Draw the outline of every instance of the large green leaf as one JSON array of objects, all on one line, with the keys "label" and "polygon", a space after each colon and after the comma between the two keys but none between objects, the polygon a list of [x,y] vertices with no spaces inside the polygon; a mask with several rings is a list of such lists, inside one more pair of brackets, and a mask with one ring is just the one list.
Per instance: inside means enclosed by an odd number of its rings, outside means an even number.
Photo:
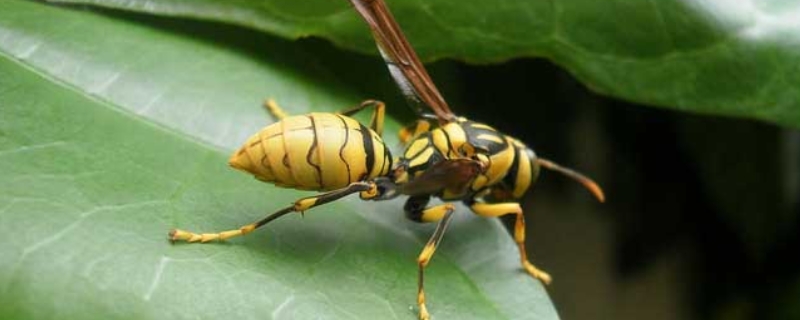
[{"label": "large green leaf", "polygon": [[[568,69],[588,86],[601,93],[642,103],[668,107],[686,111],[754,118],[800,128],[800,113],[796,83],[800,82],[800,75],[795,66],[800,54],[796,48],[800,35],[797,16],[800,9],[799,1],[740,1],[735,3],[725,0],[697,1],[666,0],[610,1],[560,0],[484,1],[465,3],[457,0],[435,0],[427,1],[389,0],[389,5],[421,56],[427,60],[448,57],[477,62],[489,62],[529,56],[546,57]],[[204,0],[55,0],[85,3],[171,15],[177,15],[224,21],[256,28],[290,38],[313,35],[328,38],[342,46],[362,51],[375,51],[369,33],[345,0],[320,0],[302,1],[256,0],[221,1]]]},{"label": "large green leaf", "polygon": [[[414,319],[416,292],[416,256],[433,228],[404,220],[401,202],[363,202],[353,197],[298,215],[287,216],[249,236],[223,243],[200,245],[170,245],[165,235],[172,226],[207,232],[238,227],[308,194],[264,184],[226,167],[227,153],[269,121],[259,106],[262,97],[274,96],[292,112],[339,109],[356,103],[359,95],[324,66],[340,59],[335,56],[321,62],[301,46],[235,28],[169,19],[152,19],[51,6],[36,2],[0,0],[0,254],[0,319],[46,318],[67,319],[152,318],[325,319]],[[430,310],[438,319],[558,319],[543,287],[520,270],[515,244],[499,221],[477,218],[462,209],[430,266],[426,280]],[[389,121],[389,133],[399,128],[396,122]]]}]

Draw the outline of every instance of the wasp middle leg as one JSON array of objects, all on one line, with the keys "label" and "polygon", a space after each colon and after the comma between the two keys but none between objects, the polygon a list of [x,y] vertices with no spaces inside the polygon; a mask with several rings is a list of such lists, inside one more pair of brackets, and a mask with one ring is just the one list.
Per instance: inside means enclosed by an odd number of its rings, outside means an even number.
[{"label": "wasp middle leg", "polygon": [[293,212],[303,212],[314,207],[337,200],[345,196],[355,193],[360,193],[361,199],[373,199],[380,195],[376,183],[369,181],[358,182],[352,183],[346,187],[317,195],[303,198],[296,201],[291,205],[280,210],[260,220],[236,229],[213,233],[203,233],[201,234],[178,229],[174,229],[169,232],[169,237],[171,241],[203,242],[203,243],[215,240],[225,240],[234,237],[245,235],[262,226],[286,214]]},{"label": "wasp middle leg", "polygon": [[519,250],[520,257],[522,265],[525,271],[545,284],[549,284],[552,280],[551,276],[546,272],[533,265],[528,258],[525,245],[525,218],[521,206],[517,203],[512,202],[500,203],[491,203],[473,202],[468,204],[472,211],[481,216],[488,217],[497,217],[509,214],[515,214],[516,217],[514,231],[514,238]]},{"label": "wasp middle leg", "polygon": [[453,204],[447,203],[430,207],[426,207],[429,200],[430,196],[416,196],[408,199],[404,208],[408,218],[417,222],[433,222],[438,221],[435,231],[431,236],[418,257],[417,261],[419,269],[418,274],[418,292],[417,301],[419,308],[419,320],[425,320],[431,319],[427,310],[424,289],[424,270],[428,265],[436,250],[452,217],[454,210]]}]

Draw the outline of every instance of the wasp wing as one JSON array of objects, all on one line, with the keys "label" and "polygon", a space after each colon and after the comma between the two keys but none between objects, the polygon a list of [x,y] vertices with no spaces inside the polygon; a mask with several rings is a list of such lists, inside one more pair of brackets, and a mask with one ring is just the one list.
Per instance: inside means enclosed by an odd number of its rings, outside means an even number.
[{"label": "wasp wing", "polygon": [[421,116],[429,115],[425,108],[432,110],[440,123],[452,122],[456,118],[441,95],[403,33],[383,0],[350,0],[358,12],[367,23],[376,41],[377,46],[393,78],[416,113]]},{"label": "wasp wing", "polygon": [[413,196],[416,195],[435,194],[442,190],[446,190],[452,194],[463,194],[472,182],[482,171],[482,167],[479,161],[468,159],[455,159],[453,160],[443,160],[436,163],[422,173],[421,175],[398,187],[400,193]]}]

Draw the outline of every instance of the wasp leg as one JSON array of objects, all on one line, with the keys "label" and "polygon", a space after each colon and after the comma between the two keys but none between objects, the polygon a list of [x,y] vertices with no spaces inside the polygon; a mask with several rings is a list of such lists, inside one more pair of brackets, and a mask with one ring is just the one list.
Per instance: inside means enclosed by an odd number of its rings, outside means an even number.
[{"label": "wasp leg", "polygon": [[543,270],[539,269],[529,261],[525,246],[525,221],[522,209],[518,203],[511,202],[492,204],[476,202],[469,205],[473,212],[481,216],[488,217],[497,217],[508,214],[516,214],[514,233],[514,237],[518,247],[523,268],[532,276],[540,280],[545,284],[549,284],[552,280],[551,276]]},{"label": "wasp leg", "polygon": [[378,133],[378,135],[382,136],[384,120],[385,118],[385,105],[383,102],[376,100],[365,100],[360,104],[350,109],[345,110],[338,113],[343,115],[350,116],[366,108],[371,107],[375,107],[371,117],[369,128]]},{"label": "wasp leg", "polygon": [[264,106],[273,117],[279,120],[281,120],[289,116],[282,108],[278,106],[274,99],[270,98],[264,102]]},{"label": "wasp leg", "polygon": [[174,229],[169,232],[169,236],[171,241],[202,242],[207,242],[215,240],[225,240],[234,237],[245,235],[262,226],[286,214],[293,212],[303,212],[314,207],[337,200],[345,196],[355,193],[360,193],[361,199],[371,199],[379,196],[378,186],[373,182],[367,181],[365,182],[355,182],[343,188],[314,196],[302,198],[298,200],[292,205],[284,208],[256,222],[243,226],[238,229],[224,231],[216,233],[206,233],[200,234],[188,231],[178,229]]},{"label": "wasp leg", "polygon": [[398,134],[401,144],[405,145],[416,137],[423,133],[430,131],[431,125],[430,121],[422,119],[417,119],[414,123],[407,125],[400,130]]},{"label": "wasp leg", "polygon": [[424,289],[424,269],[428,264],[440,242],[448,225],[454,211],[454,206],[448,203],[426,208],[430,196],[410,197],[405,206],[407,217],[418,222],[432,222],[439,221],[434,232],[424,247],[417,259],[418,267],[418,290],[417,301],[419,308],[419,320],[425,320],[431,319],[427,310]]}]

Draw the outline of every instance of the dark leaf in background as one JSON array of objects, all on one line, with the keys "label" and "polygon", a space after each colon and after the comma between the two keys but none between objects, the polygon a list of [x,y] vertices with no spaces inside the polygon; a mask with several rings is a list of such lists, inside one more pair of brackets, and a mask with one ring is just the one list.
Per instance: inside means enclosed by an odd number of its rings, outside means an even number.
[{"label": "dark leaf in background", "polygon": [[[467,5],[457,0],[436,0],[423,2],[404,0],[388,1],[400,24],[423,59],[453,58],[473,62],[496,62],[518,57],[545,57],[564,67],[588,86],[599,93],[636,102],[692,112],[752,118],[800,128],[800,110],[797,106],[798,91],[794,84],[800,82],[796,61],[800,56],[797,46],[800,36],[796,17],[800,4],[795,1],[751,2],[709,1],[609,1],[573,0],[551,1],[478,1]],[[257,0],[218,1],[208,0],[59,0],[65,2],[86,3],[171,16],[175,15],[226,22],[250,27],[292,39],[317,35],[330,40],[342,47],[363,52],[376,52],[367,30],[346,1],[316,0],[309,1]]]}]

